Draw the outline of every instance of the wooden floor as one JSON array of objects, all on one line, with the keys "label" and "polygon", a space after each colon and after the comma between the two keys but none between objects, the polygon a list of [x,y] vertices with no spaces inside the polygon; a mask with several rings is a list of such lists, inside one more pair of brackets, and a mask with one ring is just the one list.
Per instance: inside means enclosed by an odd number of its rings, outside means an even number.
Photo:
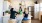
[{"label": "wooden floor", "polygon": [[42,23],[38,20],[32,20],[31,23]]}]

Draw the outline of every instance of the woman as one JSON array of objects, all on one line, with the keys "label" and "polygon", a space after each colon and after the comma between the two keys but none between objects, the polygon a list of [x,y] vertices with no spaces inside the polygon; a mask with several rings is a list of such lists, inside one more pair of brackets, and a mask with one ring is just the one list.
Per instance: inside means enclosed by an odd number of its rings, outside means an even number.
[{"label": "woman", "polygon": [[29,13],[29,9],[26,9],[25,7],[24,11],[24,15],[23,22],[26,23],[31,23],[31,15],[29,15],[28,11]]},{"label": "woman", "polygon": [[23,20],[28,20],[28,11],[25,7],[24,12],[24,16]]},{"label": "woman", "polygon": [[20,15],[22,15],[22,8],[20,6],[19,11]]},{"label": "woman", "polygon": [[15,19],[17,19],[17,23],[22,23],[23,15],[22,8],[20,6],[19,11],[19,13],[17,18]]}]

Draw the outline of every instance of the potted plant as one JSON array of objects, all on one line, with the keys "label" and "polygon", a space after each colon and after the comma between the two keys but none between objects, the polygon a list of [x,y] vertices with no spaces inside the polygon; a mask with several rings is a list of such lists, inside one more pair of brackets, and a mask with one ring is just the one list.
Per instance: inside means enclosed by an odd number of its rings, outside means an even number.
[{"label": "potted plant", "polygon": [[7,11],[4,12],[10,14],[10,13],[11,12],[7,10]]},{"label": "potted plant", "polygon": [[6,10],[5,13],[6,15],[10,15],[10,11]]}]

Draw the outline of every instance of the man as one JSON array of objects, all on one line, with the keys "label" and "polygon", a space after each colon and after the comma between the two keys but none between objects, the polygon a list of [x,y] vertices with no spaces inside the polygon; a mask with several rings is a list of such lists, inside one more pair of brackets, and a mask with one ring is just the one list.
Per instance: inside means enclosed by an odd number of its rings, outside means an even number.
[{"label": "man", "polygon": [[15,13],[19,13],[15,11],[12,10],[15,8],[11,8],[10,13],[11,13],[10,17],[11,19],[15,19],[16,15],[15,17]]}]

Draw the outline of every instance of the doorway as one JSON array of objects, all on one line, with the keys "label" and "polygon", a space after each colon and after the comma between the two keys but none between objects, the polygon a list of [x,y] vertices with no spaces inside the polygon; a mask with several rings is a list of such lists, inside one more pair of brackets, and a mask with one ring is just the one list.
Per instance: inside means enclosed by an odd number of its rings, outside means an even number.
[{"label": "doorway", "polygon": [[31,16],[31,19],[35,19],[34,18],[34,6],[29,6],[29,15],[30,13],[32,17],[33,16],[32,18]]},{"label": "doorway", "polygon": [[31,14],[33,17],[30,18],[33,19],[34,19],[34,7],[35,6],[31,6]]}]

